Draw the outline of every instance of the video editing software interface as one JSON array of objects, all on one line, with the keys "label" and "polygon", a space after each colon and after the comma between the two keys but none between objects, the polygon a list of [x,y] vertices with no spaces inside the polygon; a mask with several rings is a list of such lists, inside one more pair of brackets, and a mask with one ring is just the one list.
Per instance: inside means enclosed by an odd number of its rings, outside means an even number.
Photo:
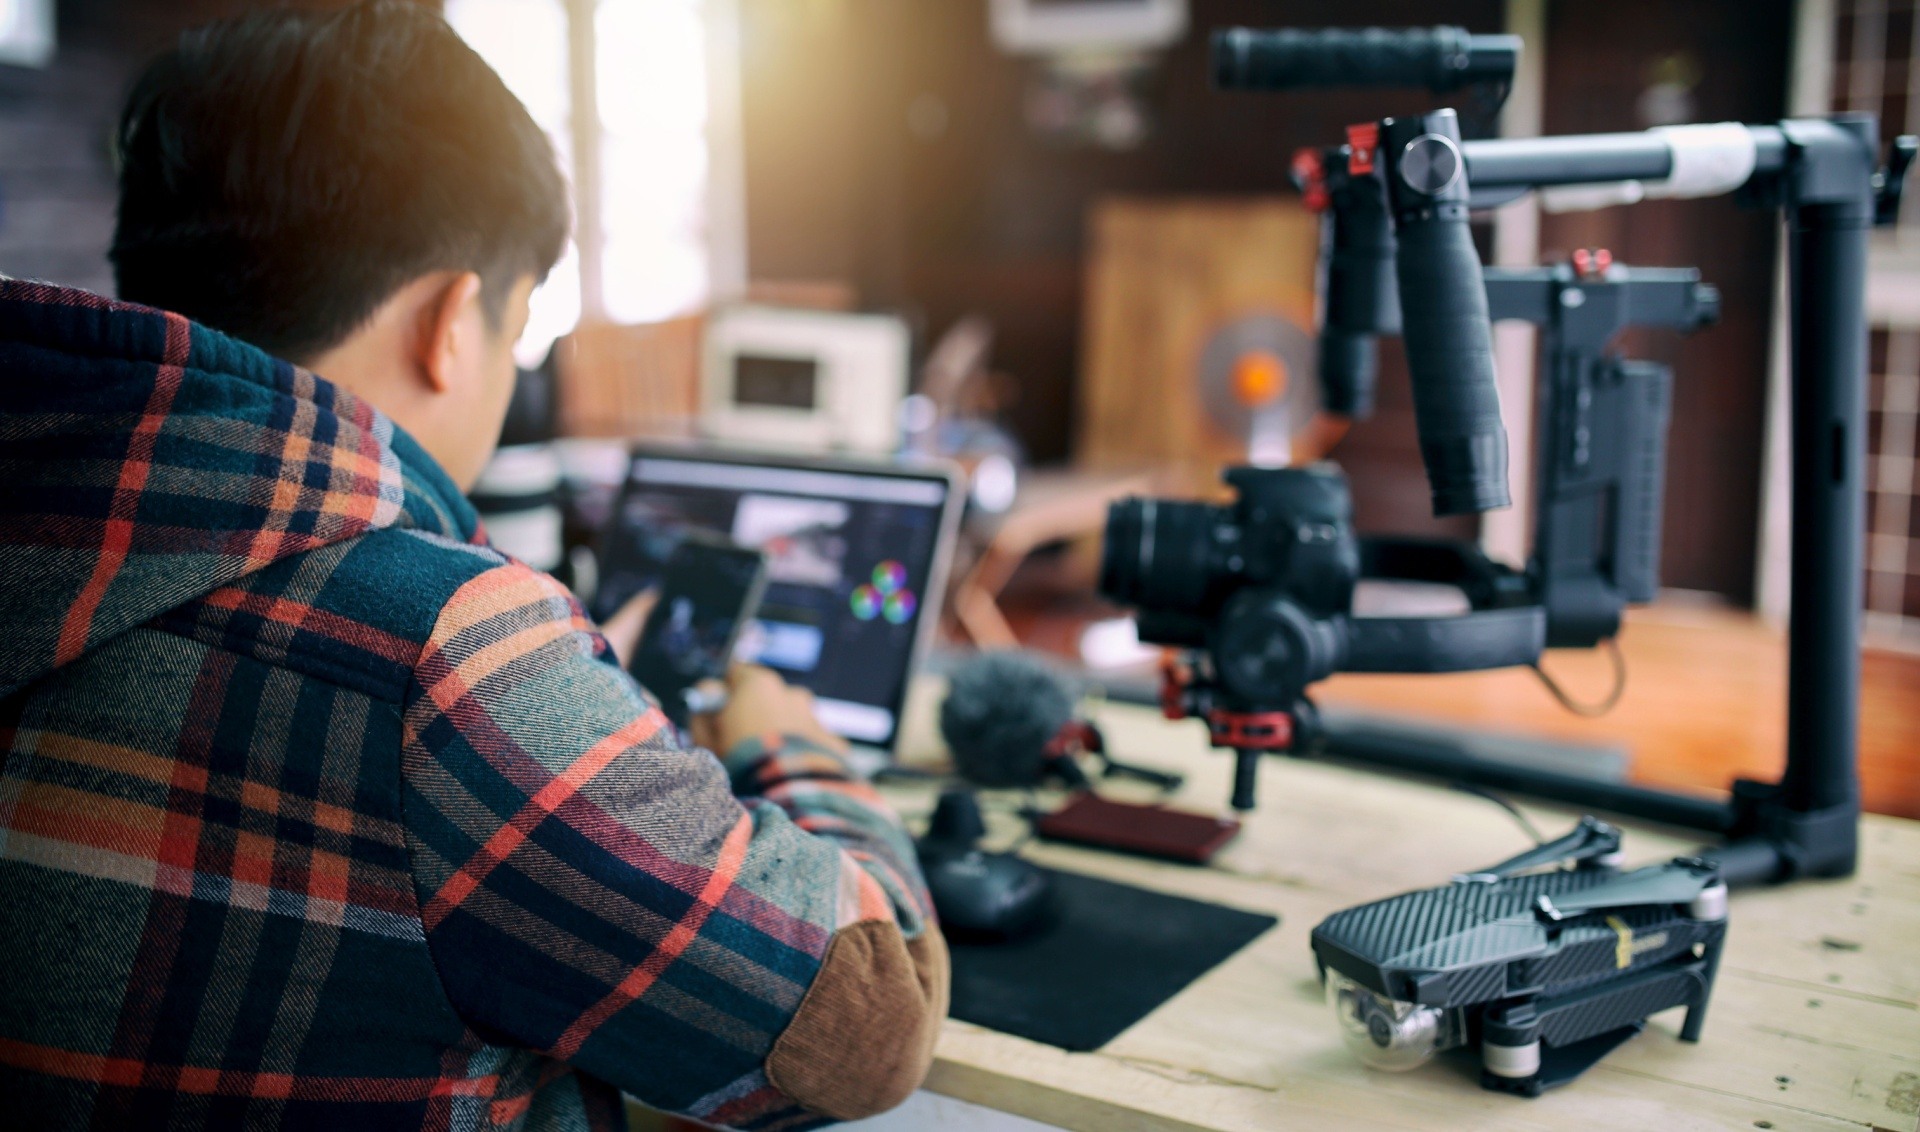
[{"label": "video editing software interface", "polygon": [[767,666],[814,693],[819,717],[829,729],[855,742],[891,745],[949,488],[943,480],[893,474],[785,467],[694,457],[662,457],[636,456],[605,546],[595,614],[603,618],[645,588],[658,584],[675,547],[690,528],[712,532],[767,553],[767,583],[758,618],[743,629],[734,658]]}]

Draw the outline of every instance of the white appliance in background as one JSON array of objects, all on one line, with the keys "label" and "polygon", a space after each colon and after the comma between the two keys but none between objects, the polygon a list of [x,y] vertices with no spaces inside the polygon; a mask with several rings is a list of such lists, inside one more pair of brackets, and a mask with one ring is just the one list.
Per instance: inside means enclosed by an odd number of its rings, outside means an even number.
[{"label": "white appliance in background", "polygon": [[1186,30],[1188,22],[1188,0],[990,0],[991,28],[994,40],[1006,52],[1021,54],[1055,54],[1077,51],[1135,51],[1163,48],[1178,40]]},{"label": "white appliance in background", "polygon": [[565,554],[564,519],[561,503],[563,468],[559,451],[551,444],[526,444],[499,447],[468,495],[486,527],[491,545],[539,570],[551,572],[559,567]]},{"label": "white appliance in background", "polygon": [[51,60],[56,49],[54,0],[0,0],[0,64],[36,67],[45,67]]},{"label": "white appliance in background", "polygon": [[898,317],[747,305],[722,309],[714,314],[706,327],[702,366],[700,432],[710,438],[732,443],[817,451],[847,450],[890,455],[900,446],[900,408],[908,389],[910,338],[907,326]]}]

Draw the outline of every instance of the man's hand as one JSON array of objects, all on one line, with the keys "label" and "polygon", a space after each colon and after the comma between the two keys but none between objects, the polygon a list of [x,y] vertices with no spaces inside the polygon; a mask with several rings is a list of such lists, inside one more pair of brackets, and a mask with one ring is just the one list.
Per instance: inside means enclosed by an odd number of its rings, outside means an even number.
[{"label": "man's hand", "polygon": [[629,668],[637,650],[647,618],[659,598],[658,588],[649,588],[632,597],[617,611],[599,626],[601,633],[613,650],[623,668]]},{"label": "man's hand", "polygon": [[807,689],[789,686],[773,671],[756,665],[735,665],[727,676],[728,701],[717,713],[692,717],[691,730],[697,743],[723,756],[743,740],[764,735],[796,736],[844,754],[847,744],[822,726],[815,713],[813,694]]}]

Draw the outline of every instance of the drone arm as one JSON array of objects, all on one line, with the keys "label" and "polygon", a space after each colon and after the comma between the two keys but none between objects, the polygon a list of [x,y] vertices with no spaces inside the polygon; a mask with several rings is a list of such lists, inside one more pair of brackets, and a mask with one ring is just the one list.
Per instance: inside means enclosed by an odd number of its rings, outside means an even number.
[{"label": "drone arm", "polygon": [[1632,973],[1559,996],[1528,1000],[1489,1010],[1482,1025],[1483,1084],[1531,1096],[1576,1078],[1622,1041],[1638,1032],[1648,1015],[1683,1004],[1689,1008],[1681,1039],[1697,1041],[1713,986],[1723,934],[1707,940],[1705,955]]},{"label": "drone arm", "polygon": [[1593,912],[1645,905],[1687,905],[1696,910],[1696,919],[1724,919],[1726,890],[1715,865],[1694,858],[1678,858],[1668,864],[1639,869],[1592,887],[1554,897],[1540,895],[1536,908],[1538,916],[1549,921],[1558,921]]},{"label": "drone arm", "polygon": [[1558,865],[1591,862],[1604,864],[1608,857],[1617,857],[1620,851],[1621,835],[1618,829],[1591,816],[1584,816],[1568,834],[1469,875],[1473,878],[1504,879],[1521,873]]}]

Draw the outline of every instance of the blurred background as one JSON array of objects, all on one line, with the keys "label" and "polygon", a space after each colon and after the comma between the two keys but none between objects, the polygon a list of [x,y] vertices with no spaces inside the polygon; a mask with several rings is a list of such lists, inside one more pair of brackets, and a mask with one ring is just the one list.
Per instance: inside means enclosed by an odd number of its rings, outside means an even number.
[{"label": "blurred background", "polygon": [[[941,635],[949,646],[1038,646],[1123,680],[1147,655],[1093,593],[1094,546],[1106,502],[1124,492],[1206,493],[1223,463],[1336,457],[1352,479],[1359,529],[1475,536],[1498,558],[1521,561],[1529,540],[1524,505],[1481,519],[1432,519],[1399,344],[1384,343],[1377,412],[1350,427],[1319,414],[1311,375],[1318,223],[1288,179],[1295,149],[1338,143],[1346,124],[1443,104],[1425,92],[1300,92],[1281,97],[1219,94],[1208,84],[1207,33],[1221,25],[1448,24],[1524,37],[1524,65],[1502,110],[1468,120],[1469,136],[1559,134],[1855,110],[1879,112],[1885,138],[1920,120],[1912,0],[1688,0],[1651,7],[1544,0],[1352,0],[1335,8],[1302,0],[447,0],[437,6],[548,129],[575,193],[576,235],[568,254],[536,296],[517,440],[569,439],[557,460],[573,481],[617,480],[621,439],[695,432],[712,396],[702,377],[715,357],[791,331],[831,355],[879,332],[904,334],[905,354],[881,353],[861,378],[893,429],[868,447],[936,452],[971,469],[972,508]],[[1499,711],[1513,727],[1576,741],[1631,745],[1637,779],[1720,788],[1730,768],[1767,775],[1777,763],[1787,536],[1780,245],[1772,218],[1717,198],[1552,215],[1522,201],[1476,226],[1486,262],[1524,266],[1604,247],[1621,263],[1696,267],[1724,296],[1720,324],[1697,335],[1629,333],[1627,351],[1675,367],[1676,388],[1661,562],[1667,597],[1632,623],[1629,648],[1670,652],[1670,663],[1720,671],[1712,693],[1637,680],[1614,717],[1595,723],[1563,715],[1524,678],[1339,678],[1326,699],[1444,716]],[[114,217],[112,124],[131,77],[184,27],[258,6],[245,0],[0,0],[0,271],[112,293],[105,253]],[[1920,817],[1920,516],[1914,465],[1920,406],[1920,224],[1877,233],[1872,281],[1865,776],[1868,808]],[[1526,452],[1534,359],[1531,331],[1503,327],[1496,342],[1510,436]],[[529,554],[585,582],[596,517],[588,493]],[[1703,727],[1657,745],[1629,743],[1638,726],[1702,712]],[[1569,683],[1605,681],[1598,660],[1566,657]]]}]

